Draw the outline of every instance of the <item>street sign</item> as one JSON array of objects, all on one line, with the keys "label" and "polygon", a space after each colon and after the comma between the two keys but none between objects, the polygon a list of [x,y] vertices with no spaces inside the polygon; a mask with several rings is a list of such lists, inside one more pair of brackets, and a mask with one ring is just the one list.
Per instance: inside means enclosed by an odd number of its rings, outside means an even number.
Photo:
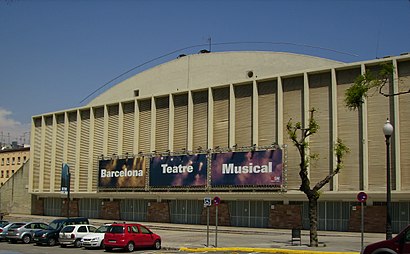
[{"label": "street sign", "polygon": [[359,192],[357,195],[357,197],[358,201],[363,203],[364,202],[367,200],[367,194],[364,192]]},{"label": "street sign", "polygon": [[221,200],[218,196],[214,197],[213,202],[217,207],[220,203],[221,201]]},{"label": "street sign", "polygon": [[204,207],[208,207],[212,205],[212,201],[210,197],[205,197],[204,200]]}]

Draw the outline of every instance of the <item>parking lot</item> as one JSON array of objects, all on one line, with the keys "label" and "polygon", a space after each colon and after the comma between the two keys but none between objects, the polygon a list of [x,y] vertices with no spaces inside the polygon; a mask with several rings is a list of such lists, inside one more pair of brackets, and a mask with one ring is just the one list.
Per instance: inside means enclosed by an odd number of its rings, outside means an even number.
[{"label": "parking lot", "polygon": [[[311,251],[315,253],[322,252],[352,252],[359,253],[361,249],[361,238],[359,232],[344,232],[318,231],[320,246],[312,248],[308,246],[309,242],[309,231],[302,230],[302,239],[300,244],[292,244],[291,239],[291,231],[287,229],[254,228],[240,227],[222,227],[218,227],[217,248],[238,248],[233,252],[241,252],[240,248],[254,248],[252,252],[262,252],[257,249],[271,250],[281,250],[282,253],[287,250],[293,251],[300,250],[304,253]],[[178,253],[180,248],[186,248],[187,253],[194,249],[202,248],[207,246],[207,229],[206,225],[200,225],[178,224],[146,222],[143,224],[148,226],[153,232],[161,236],[162,240],[162,249],[158,251],[150,249],[136,249],[134,253]],[[62,248],[59,246],[50,247],[44,246],[36,246],[33,244],[10,244],[6,242],[0,242],[0,254],[11,253],[102,253],[110,253],[103,250],[89,250],[70,247],[66,248]],[[10,221],[43,221],[48,223],[56,218],[48,216],[42,216],[11,214],[4,218]],[[364,245],[385,239],[385,234],[379,233],[364,233]],[[216,243],[215,234],[215,227],[211,225],[209,235],[209,247],[214,248]],[[90,219],[90,223],[96,226],[112,222],[108,220],[94,219]],[[119,250],[115,250],[111,253],[126,253],[123,251]],[[224,249],[221,253],[233,253]],[[2,252],[2,250],[7,250],[10,252]],[[201,250],[207,252],[210,250]]]}]

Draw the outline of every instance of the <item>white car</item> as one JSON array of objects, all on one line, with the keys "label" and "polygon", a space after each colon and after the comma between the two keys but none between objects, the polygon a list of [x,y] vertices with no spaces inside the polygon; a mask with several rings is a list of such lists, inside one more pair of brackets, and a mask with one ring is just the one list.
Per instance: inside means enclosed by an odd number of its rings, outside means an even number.
[{"label": "white car", "polygon": [[87,249],[94,248],[104,248],[104,244],[103,242],[105,233],[111,224],[105,224],[101,226],[93,233],[88,234],[84,236],[83,237],[81,241],[81,245]]},{"label": "white car", "polygon": [[77,225],[70,225],[66,226],[60,231],[58,240],[60,244],[61,247],[65,247],[68,245],[74,245],[74,247],[81,247],[81,240],[84,236],[88,234],[96,231],[97,229],[95,226],[86,224],[79,224]]}]

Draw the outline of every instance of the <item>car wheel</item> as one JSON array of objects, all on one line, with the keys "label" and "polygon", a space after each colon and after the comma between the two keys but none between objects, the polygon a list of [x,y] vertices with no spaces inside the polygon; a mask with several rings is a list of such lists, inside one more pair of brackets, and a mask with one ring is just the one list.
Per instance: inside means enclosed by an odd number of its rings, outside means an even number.
[{"label": "car wheel", "polygon": [[62,248],[65,248],[67,246],[64,244],[60,244],[61,249]]},{"label": "car wheel", "polygon": [[105,240],[102,240],[100,246],[101,249],[104,249],[105,248],[104,241]]},{"label": "car wheel", "polygon": [[126,247],[126,250],[129,252],[133,252],[135,248],[135,246],[133,242],[129,242]]},{"label": "car wheel", "polygon": [[23,243],[28,244],[31,242],[31,237],[28,235],[24,235],[22,239]]},{"label": "car wheel", "polygon": [[57,245],[56,244],[56,240],[54,238],[50,238],[48,241],[48,245],[51,246]]},{"label": "car wheel", "polygon": [[112,251],[113,248],[112,247],[108,247],[106,246],[104,247],[106,251]]},{"label": "car wheel", "polygon": [[156,240],[154,244],[154,249],[159,250],[161,249],[161,241],[157,240]]},{"label": "car wheel", "polygon": [[81,242],[78,238],[76,241],[75,239],[74,246],[74,247],[79,248],[81,247]]}]

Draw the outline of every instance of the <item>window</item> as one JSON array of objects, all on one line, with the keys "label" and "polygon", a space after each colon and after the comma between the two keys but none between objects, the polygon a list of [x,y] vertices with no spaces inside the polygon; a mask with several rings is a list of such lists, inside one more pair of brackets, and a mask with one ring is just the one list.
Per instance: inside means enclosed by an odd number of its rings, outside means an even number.
[{"label": "window", "polygon": [[24,156],[23,159],[24,163],[26,160],[26,156]]},{"label": "window", "polygon": [[17,162],[19,165],[21,163],[21,159],[19,155]]},{"label": "window", "polygon": [[80,228],[79,226],[78,232],[88,232],[86,226],[81,226]]},{"label": "window", "polygon": [[138,227],[136,226],[132,226],[132,232],[135,233],[139,233]]},{"label": "window", "polygon": [[14,170],[12,170],[12,174],[14,174]]},{"label": "window", "polygon": [[7,170],[6,173],[6,178],[9,178],[9,170]]},{"label": "window", "polygon": [[140,228],[143,234],[150,234],[150,231],[146,228],[142,226],[140,226]]},{"label": "window", "polygon": [[9,165],[10,163],[10,158],[7,158],[6,165]]},{"label": "window", "polygon": [[4,171],[2,169],[1,174],[1,178],[4,178]]},{"label": "window", "polygon": [[2,166],[4,166],[4,158],[2,158],[1,165]]},{"label": "window", "polygon": [[15,157],[13,157],[12,160],[12,165],[15,165]]}]

